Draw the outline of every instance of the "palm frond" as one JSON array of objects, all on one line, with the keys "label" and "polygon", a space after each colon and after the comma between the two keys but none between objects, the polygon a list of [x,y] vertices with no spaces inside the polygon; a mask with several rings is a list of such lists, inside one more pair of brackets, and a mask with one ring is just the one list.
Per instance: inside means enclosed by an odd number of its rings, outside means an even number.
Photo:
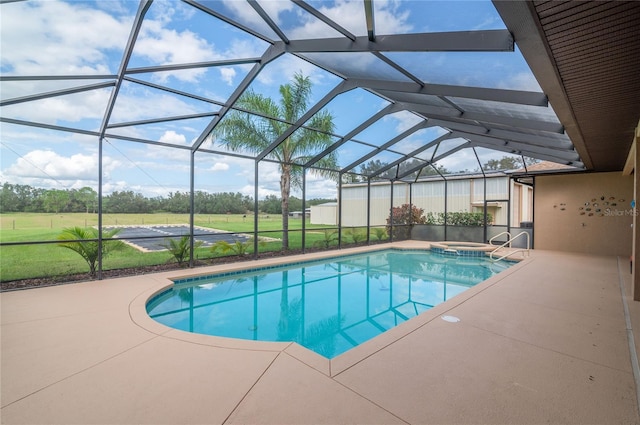
[{"label": "palm frond", "polygon": [[281,107],[284,113],[283,118],[292,122],[296,121],[306,112],[311,94],[312,90],[312,84],[309,77],[305,77],[299,72],[294,75],[294,79],[292,83],[280,86],[281,102]]},{"label": "palm frond", "polygon": [[[190,257],[191,248],[190,235],[183,235],[180,239],[172,238],[166,238],[165,243],[161,245],[170,252],[177,263],[181,265]],[[194,240],[194,250],[200,248],[204,242],[200,240]]]},{"label": "palm frond", "polygon": [[[292,124],[300,119],[307,110],[311,95],[312,84],[310,78],[296,72],[293,80],[288,84],[280,86],[280,104],[251,90],[240,97],[234,106],[234,110],[228,113],[211,133],[218,143],[232,150],[238,151],[242,150],[257,154],[262,152],[282,135]],[[302,180],[302,170],[300,166],[316,155],[322,152],[334,142],[331,134],[334,130],[333,117],[327,110],[320,110],[306,125],[317,129],[301,128],[285,139],[268,154],[268,158],[278,160],[282,174],[281,191],[283,200],[288,199],[291,186],[300,187]],[[337,169],[337,154],[329,153],[322,160],[322,166],[332,170]],[[283,233],[283,248],[288,250],[288,232]],[[237,247],[219,245],[218,249],[232,250]],[[283,211],[283,226],[287,226],[288,218]]]},{"label": "palm frond", "polygon": [[[57,239],[59,240],[58,246],[69,249],[77,253],[86,261],[89,266],[91,276],[94,276],[96,272],[96,263],[99,257],[99,251],[100,245],[98,241],[99,235],[98,229],[94,228],[83,228],[78,226],[63,229],[62,233],[58,235]],[[125,245],[120,241],[111,241],[107,240],[102,242],[102,257],[104,258],[112,251],[120,248]],[[103,230],[102,235],[103,239],[111,239],[121,231],[118,228],[110,230]]]}]

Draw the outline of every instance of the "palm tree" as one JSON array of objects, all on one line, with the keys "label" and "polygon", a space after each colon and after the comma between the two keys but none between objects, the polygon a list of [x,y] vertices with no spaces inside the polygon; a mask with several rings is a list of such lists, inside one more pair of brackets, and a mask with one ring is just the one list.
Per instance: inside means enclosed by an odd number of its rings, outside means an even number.
[{"label": "palm tree", "polygon": [[[243,94],[236,103],[235,107],[277,119],[267,119],[236,110],[229,113],[214,130],[214,134],[221,144],[232,150],[242,150],[251,152],[256,154],[262,152],[288,128],[291,123],[295,123],[307,110],[312,87],[310,79],[296,72],[292,82],[281,86],[279,90],[281,97],[279,103],[251,90]],[[283,236],[283,249],[289,249],[288,234],[289,201],[291,185],[301,187],[303,168],[297,164],[304,164],[333,143],[330,134],[334,129],[333,117],[330,112],[323,110],[314,115],[305,125],[310,128],[300,128],[284,140],[270,155],[279,162],[281,174],[280,183]],[[325,169],[336,169],[337,155],[333,151],[315,164]],[[330,172],[314,170],[321,175],[330,176]]]},{"label": "palm tree", "polygon": [[[96,265],[99,255],[99,244],[97,240],[99,235],[97,228],[84,228],[76,226],[64,229],[57,239],[61,241],[58,245],[72,250],[82,256],[89,266],[90,270],[90,276],[93,278],[96,274]],[[103,241],[102,246],[102,258],[104,258],[112,251],[120,248],[124,246],[123,242],[110,240],[112,241]],[[104,230],[102,235],[104,239],[112,238],[121,230],[117,228],[110,230]]]},{"label": "palm tree", "polygon": [[[179,265],[183,265],[186,260],[189,259],[191,250],[190,241],[190,235],[185,235],[178,239],[172,238],[167,238],[162,246],[171,253],[173,257]],[[205,243],[201,240],[194,240],[194,246],[193,244],[194,251],[199,248]]]}]

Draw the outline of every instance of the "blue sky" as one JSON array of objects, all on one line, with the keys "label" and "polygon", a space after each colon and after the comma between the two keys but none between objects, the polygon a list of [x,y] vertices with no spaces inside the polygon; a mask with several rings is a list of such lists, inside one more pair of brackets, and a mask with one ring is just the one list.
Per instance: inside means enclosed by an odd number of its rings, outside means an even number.
[{"label": "blue sky", "polygon": [[[1,4],[1,70],[3,75],[105,75],[117,73],[138,4],[133,1],[35,1]],[[259,57],[270,45],[189,5],[178,1],[155,1],[146,16],[128,68]],[[96,137],[1,123],[0,181],[48,188],[97,187],[98,144]],[[501,53],[388,53],[389,57],[429,83],[540,91],[539,87],[518,51]],[[189,151],[107,138],[104,147],[104,193],[128,189],[150,196],[166,196],[169,192],[189,190]],[[490,1],[390,1],[374,1],[376,34],[501,29],[505,28]],[[2,107],[0,113],[4,117],[95,131],[99,129],[112,88],[105,88]],[[166,92],[135,83],[123,83],[110,123],[122,123],[152,118],[216,112],[218,105]],[[252,65],[237,65],[129,75],[136,79],[165,86],[223,103],[245,76]],[[214,192],[231,191],[254,195],[254,162],[246,159],[200,153],[196,155],[196,189]],[[334,88],[342,79],[292,55],[284,55],[265,67],[250,86],[256,92],[278,99],[278,87],[289,81],[295,72],[302,72],[314,82],[313,103]],[[180,147],[190,146],[212,118],[193,119],[109,129],[108,133],[161,142]],[[291,40],[339,35],[332,29],[304,12],[295,4],[283,1],[262,1],[258,2]],[[334,114],[337,134],[344,134],[388,104],[385,100],[358,88],[336,98],[326,107]],[[367,35],[362,0],[352,1],[311,1],[307,2],[356,35]],[[69,81],[1,81],[1,98],[5,99],[97,83],[103,80],[77,80]],[[246,1],[204,1],[200,3],[272,38],[277,38]],[[398,113],[387,116],[354,138],[378,146],[409,127],[416,119],[410,113]],[[258,188],[260,196],[279,193],[279,172],[273,164],[260,165]],[[336,183],[310,174],[308,178],[307,197],[335,197]],[[441,163],[452,170],[478,167],[473,152],[464,149]],[[372,149],[350,141],[337,150],[342,167]],[[435,127],[415,134],[397,147],[407,152],[444,132]],[[378,66],[365,57],[339,64],[351,68]],[[376,159],[392,162],[397,156],[386,153]],[[487,158],[504,156],[487,151],[481,154]],[[207,140],[203,146],[217,148],[215,141]],[[336,56],[327,58],[337,63],[342,59]]]}]

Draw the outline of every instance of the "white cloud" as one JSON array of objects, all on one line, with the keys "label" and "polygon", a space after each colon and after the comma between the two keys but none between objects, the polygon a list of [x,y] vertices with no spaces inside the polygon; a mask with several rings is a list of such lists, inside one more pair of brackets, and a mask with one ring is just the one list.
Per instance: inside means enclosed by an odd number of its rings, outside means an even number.
[{"label": "white cloud", "polygon": [[305,194],[307,199],[322,198],[335,198],[337,193],[337,183],[334,181],[313,173],[308,173],[306,181],[306,190]]},{"label": "white cloud", "polygon": [[402,3],[396,0],[387,0],[385,1],[378,1],[374,2],[374,15],[377,34],[384,34],[407,33],[412,31],[413,29],[412,25],[408,23],[410,13],[408,10],[400,11],[400,7]]},{"label": "white cloud", "polygon": [[172,130],[168,131],[167,131],[160,137],[159,142],[178,145],[186,145],[187,141],[185,136],[181,134],[179,134]]},{"label": "white cloud", "polygon": [[[24,155],[29,151],[29,147],[40,147],[42,150],[45,142],[49,149],[55,150],[59,148],[66,149],[73,149],[75,152],[80,151],[87,151],[91,153],[97,152],[98,138],[94,136],[53,131],[31,127],[0,123],[1,144],[20,155]],[[0,158],[4,160],[3,165],[7,162],[6,157],[2,156]]]},{"label": "white cloud", "polygon": [[329,18],[333,20],[357,36],[367,35],[365,18],[364,17],[364,2],[359,2],[342,0],[338,0],[331,6],[321,6],[318,10]]},{"label": "white cloud", "polygon": [[[237,58],[243,58],[260,57],[268,45],[261,40],[255,39],[234,39],[231,40],[227,49],[224,53],[223,56],[230,59]],[[253,65],[242,65],[250,67]]]},{"label": "white cloud", "polygon": [[[2,171],[2,180],[20,184],[27,184],[36,187],[50,188],[54,187],[72,189],[86,186],[95,187],[98,180],[98,158],[97,154],[88,155],[79,153],[69,156],[63,156],[51,150],[33,150],[19,158],[12,164]],[[116,169],[124,166],[121,162],[108,156],[103,156],[103,172],[106,179]]]},{"label": "white cloud", "polygon": [[124,181],[120,180],[120,181],[111,182],[107,182],[103,184],[103,194],[105,195],[110,194],[117,191],[119,192],[132,190],[128,184]]},{"label": "white cloud", "polygon": [[[278,164],[268,162],[264,162],[259,164],[258,178],[258,182],[259,186],[266,186],[273,190],[278,190],[279,194],[281,172]],[[250,179],[247,179],[253,184],[253,173],[251,173]]]},{"label": "white cloud", "polygon": [[320,20],[313,18],[306,13],[298,12],[297,16],[301,25],[286,32],[291,39],[308,39],[330,37],[343,37],[340,33],[330,27]]},{"label": "white cloud", "polygon": [[226,67],[223,67],[219,70],[222,80],[226,82],[227,84],[232,85],[235,77],[236,73],[235,69]]},{"label": "white cloud", "polygon": [[[317,198],[335,198],[337,192],[336,183],[330,180],[324,179],[312,182],[307,184],[306,195],[307,200]],[[260,185],[258,188],[258,199],[263,199],[267,196],[273,196],[280,197],[280,189],[276,190]],[[244,195],[254,198],[255,194],[253,185],[246,185],[241,188],[238,191]],[[292,189],[291,196],[301,197],[301,194],[293,190]]]},{"label": "white cloud", "polygon": [[179,2],[168,0],[155,0],[152,7],[149,12],[149,14],[159,21],[167,23],[172,21],[175,17],[179,19],[188,19],[196,13],[196,9]]},{"label": "white cloud", "polygon": [[16,74],[29,75],[70,74],[76,73],[91,74],[108,74],[117,71],[107,56],[112,52],[121,57],[122,50],[125,45],[131,28],[132,16],[117,17],[96,9],[87,7],[81,3],[65,3],[57,1],[25,2],[2,5],[2,54],[1,59],[2,67]]},{"label": "white cloud", "polygon": [[[367,34],[363,3],[359,1],[338,0],[331,6],[324,6],[319,8],[319,11],[345,28],[357,36],[362,36]],[[377,34],[382,34],[405,33],[411,31],[412,27],[408,22],[409,15],[409,11],[400,12],[400,7],[401,3],[396,1],[377,1],[373,3],[375,8],[374,13],[375,25]],[[305,32],[304,27],[299,30],[302,36]],[[306,30],[309,31],[311,27],[310,25]]]},{"label": "white cloud", "polygon": [[405,131],[414,126],[420,122],[424,120],[424,119],[417,116],[417,115],[407,111],[399,111],[401,112],[394,113],[390,115],[386,115],[383,120],[391,122],[391,123],[396,122],[395,126],[395,130],[397,134],[399,134]]},{"label": "white cloud", "polygon": [[[66,157],[62,156],[55,152],[50,150],[34,150],[17,159],[16,162],[5,170],[6,174],[24,177],[42,177],[47,176],[54,179],[66,180],[81,179],[89,180],[93,179],[97,179],[98,159],[97,154],[92,155],[76,154]],[[120,165],[119,161],[113,161],[108,156],[103,159],[103,171],[107,172],[111,171]]]},{"label": "white cloud", "polygon": [[[269,36],[274,36],[273,32],[265,22],[252,7],[248,7],[247,3],[243,1],[231,0],[223,0],[225,6],[230,10],[232,15],[241,22],[251,28],[254,28],[263,33]],[[271,18],[278,22],[279,20],[278,16],[281,11],[290,10],[294,7],[292,3],[281,1],[268,1],[266,2],[260,2],[260,6],[269,14]]]},{"label": "white cloud", "polygon": [[284,23],[280,17],[281,14],[294,10],[294,6],[292,2],[276,1],[268,1],[264,2],[261,2],[260,6],[264,9],[267,14],[279,24]]},{"label": "white cloud", "polygon": [[[322,78],[323,72],[318,70],[314,65],[290,55],[286,55],[271,63],[256,78],[264,85],[275,85],[290,81],[295,73],[300,71],[311,78],[315,82]],[[323,6],[317,9],[356,35],[367,35],[362,2],[339,0],[330,6]],[[412,27],[408,22],[409,15],[407,11],[399,12],[399,3],[395,1],[375,2],[376,8],[375,14],[377,33],[382,34],[410,31]],[[292,39],[302,39],[332,36],[341,37],[338,33],[319,20],[309,17],[307,13],[302,14],[298,13],[300,20],[297,27],[287,28],[286,35]],[[264,22],[252,8],[248,8],[243,2],[229,0],[224,3],[240,21],[267,34],[273,34]],[[261,5],[276,23],[283,24],[283,13],[300,12],[299,7],[292,8],[292,3],[277,1],[261,2]],[[373,60],[370,55],[360,55],[359,60],[363,62],[357,65],[363,69],[369,66],[364,62]],[[347,66],[353,67],[354,56],[350,55]],[[340,60],[341,56],[334,55],[333,61]]]},{"label": "white cloud", "polygon": [[458,172],[466,170],[473,171],[479,167],[478,161],[472,149],[468,148],[465,148],[436,162],[436,166],[444,166],[449,172]]},{"label": "white cloud", "polygon": [[317,67],[292,55],[286,55],[270,63],[258,74],[257,79],[260,83],[269,86],[278,86],[292,81],[294,74],[300,72],[304,75],[310,77],[314,81],[325,71],[320,71]]},{"label": "white cloud", "polygon": [[[130,4],[112,1],[98,3],[99,9],[77,2],[46,1],[42,2],[21,2],[3,5],[1,30],[2,46],[1,64],[7,74],[32,75],[71,74],[114,74],[117,70],[133,23],[134,9],[125,10]],[[160,2],[156,1],[145,21],[135,45],[133,55],[155,64],[192,63],[241,56],[259,56],[264,47],[262,42],[232,42],[227,52],[216,51],[215,47],[199,34],[188,29],[180,31],[169,27],[174,19],[186,20],[198,12],[193,8],[177,2]],[[155,73],[155,78],[164,81],[171,76],[183,81],[195,82],[207,69],[192,69],[178,72]],[[221,76],[227,81],[234,76],[227,72]],[[249,9],[246,4],[242,3],[243,9]]]},{"label": "white cloud", "polygon": [[[123,163],[128,165],[129,168],[137,168],[147,171],[158,170],[162,173],[158,175],[158,179],[168,175],[175,175],[176,177],[182,175],[188,175],[190,168],[190,155],[189,150],[172,148],[161,146],[146,144],[109,140],[105,148],[105,152],[115,158],[120,158]],[[179,134],[175,137],[180,138]]]},{"label": "white cloud", "polygon": [[230,168],[228,164],[223,162],[217,162],[211,167],[211,171],[215,171],[213,172],[220,171],[226,171]]},{"label": "white cloud", "polygon": [[[187,30],[180,32],[162,27],[166,22],[147,20],[134,48],[134,54],[147,59],[152,63],[159,65],[193,63],[219,59],[220,55],[216,54],[213,47],[204,39],[194,32]],[[207,71],[204,69],[183,70],[179,72],[167,72],[157,73],[153,76],[162,81],[166,81],[170,75],[180,80],[194,82]]]},{"label": "white cloud", "polygon": [[[64,96],[42,99],[34,102],[22,103],[3,107],[3,116],[40,122],[56,124],[62,121],[69,122],[78,122],[82,120],[101,120],[110,95],[110,89],[101,89]],[[95,125],[98,126],[100,121],[96,121]],[[95,130],[98,128],[91,128]]]},{"label": "white cloud", "polygon": [[165,94],[159,94],[145,89],[141,90],[132,90],[131,92],[121,91],[116,102],[116,106],[114,109],[111,122],[119,122],[132,121],[152,117],[169,117],[204,112],[204,110],[198,110],[193,104],[188,103],[177,97]]},{"label": "white cloud", "polygon": [[[258,189],[258,199],[263,199],[269,195],[280,197],[280,190],[274,190],[266,188],[259,186]],[[252,185],[247,185],[238,190],[242,194],[246,196],[255,197],[254,186]]]}]

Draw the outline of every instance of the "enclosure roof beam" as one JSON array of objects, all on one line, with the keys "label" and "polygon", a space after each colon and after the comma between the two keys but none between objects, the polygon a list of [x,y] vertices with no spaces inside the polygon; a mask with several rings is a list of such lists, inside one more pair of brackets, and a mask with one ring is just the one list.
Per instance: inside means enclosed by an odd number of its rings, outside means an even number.
[{"label": "enclosure roof beam", "polygon": [[452,154],[470,146],[471,146],[471,142],[466,142],[434,158],[426,163],[412,168],[405,171],[401,174],[399,174],[395,180],[400,180],[405,177],[429,165],[432,165],[438,161]]},{"label": "enclosure roof beam", "polygon": [[444,128],[501,139],[505,139],[537,145],[543,147],[547,147],[561,149],[572,149],[573,146],[569,139],[563,140],[551,137],[547,137],[496,128],[487,125],[486,128],[471,124],[452,121],[439,119],[430,119],[429,122]]},{"label": "enclosure roof beam", "polygon": [[[255,162],[254,156],[243,154],[216,150],[214,149],[202,148],[198,150],[198,153],[207,153],[225,156],[228,156],[236,158],[245,159],[250,161]],[[264,160],[268,162],[278,163],[278,161],[274,160]]]},{"label": "enclosure roof beam", "polygon": [[254,58],[233,59],[183,64],[173,64],[145,67],[131,68],[127,69],[125,73],[126,75],[133,74],[146,73],[163,72],[181,70],[199,68],[240,65],[256,63],[260,61],[260,57],[252,57]]},{"label": "enclosure roof beam", "polygon": [[166,147],[174,149],[190,150],[190,147],[185,145],[178,145],[162,142],[145,139],[137,138],[128,136],[111,134],[106,133],[103,138],[107,140],[111,139],[115,139],[128,141],[142,144],[158,146],[162,147]]},{"label": "enclosure roof beam", "polygon": [[568,150],[564,149],[556,149],[548,147],[542,147],[524,143],[501,139],[463,132],[457,132],[462,137],[474,141],[481,141],[488,144],[499,146],[506,146],[510,147],[514,150],[519,151],[524,149],[533,152],[556,156],[571,161],[579,160],[580,158],[577,152],[572,149]]},{"label": "enclosure roof beam", "polygon": [[193,94],[179,90],[163,86],[157,84],[142,80],[137,79],[130,77],[124,77],[124,80],[130,82],[170,93],[175,94],[208,103],[214,104],[220,106],[224,106],[224,103]]},{"label": "enclosure roof beam", "polygon": [[454,133],[450,132],[443,135],[418,148],[401,158],[383,167],[378,170],[373,174],[367,175],[368,178],[375,177],[401,163],[428,149],[433,146],[438,144],[444,140],[450,139],[455,137]]},{"label": "enclosure roof beam", "polygon": [[63,89],[44,93],[40,93],[32,95],[4,100],[0,102],[0,106],[6,106],[38,100],[67,95],[88,91],[111,87],[115,86],[115,81],[109,81],[107,82],[99,83]]},{"label": "enclosure roof beam", "polygon": [[390,104],[375,114],[355,128],[344,136],[338,141],[334,143],[308,161],[303,167],[308,167],[315,163],[337,149],[352,138],[373,124],[381,118],[398,110],[397,104]]},{"label": "enclosure roof beam", "polygon": [[[207,153],[225,156],[228,156],[236,158],[245,159],[253,162],[255,161],[254,157],[249,155],[243,154],[224,151],[215,150],[215,149],[202,148],[198,150],[198,153]],[[270,162],[277,163],[277,161],[273,160],[264,160]]]},{"label": "enclosure roof beam", "polygon": [[[221,107],[226,106],[222,102],[206,98],[182,91],[162,86],[142,80],[135,79],[130,77],[125,77],[125,80],[131,82],[139,84],[160,90],[190,98],[204,102],[217,105]],[[242,108],[235,107],[234,110],[235,110],[262,117],[262,118],[274,120],[292,125],[290,122],[253,111]],[[302,125],[305,121],[304,120],[300,126],[306,128]],[[211,117],[216,113],[211,113]],[[352,89],[350,88],[346,90]]]},{"label": "enclosure roof beam", "polygon": [[375,29],[374,10],[372,0],[364,0],[364,4],[365,18],[367,30],[367,36],[369,41],[373,42],[376,40]]},{"label": "enclosure roof beam", "polygon": [[427,119],[415,125],[402,133],[398,135],[386,143],[375,149],[371,152],[355,161],[345,167],[341,169],[341,172],[348,172],[354,168],[368,160],[374,156],[385,150],[398,142],[404,139],[417,131],[428,127]]},{"label": "enclosure roof beam", "polygon": [[424,86],[424,83],[417,77],[411,73],[403,67],[393,61],[383,54],[379,52],[373,52],[372,54],[385,63],[396,70],[398,72],[404,75],[409,79],[413,81],[420,86]]},{"label": "enclosure roof beam", "polygon": [[346,80],[344,80],[336,86],[319,101],[315,104],[293,124],[288,127],[282,134],[260,153],[256,156],[256,160],[259,161],[263,159],[268,155],[297,130],[303,126],[308,121],[319,111],[333,99],[337,96],[354,88],[352,84]]},{"label": "enclosure roof beam", "polygon": [[229,111],[257,76],[264,66],[283,54],[284,54],[281,42],[279,45],[269,47],[262,57],[260,63],[255,64],[243,80],[236,88],[229,98],[226,104],[222,107],[217,116],[213,119],[196,140],[191,149],[195,151],[198,150],[202,144],[211,133],[213,130]]},{"label": "enclosure roof beam", "polygon": [[271,18],[266,12],[258,3],[256,0],[246,0],[250,5],[267,24],[278,36],[285,44],[289,44],[289,39],[279,27]]},{"label": "enclosure roof beam", "polygon": [[538,159],[551,161],[557,163],[573,166],[579,168],[584,168],[585,166],[583,162],[579,160],[574,161],[556,156],[539,153],[524,149],[518,150],[515,149],[506,145],[497,145],[481,141],[473,140],[472,144],[476,146],[483,147],[511,154],[524,155]]},{"label": "enclosure roof beam", "polygon": [[321,13],[307,3],[301,0],[292,0],[292,2],[302,8],[308,13],[312,15],[324,23],[355,42],[356,36],[346,29],[327,17],[327,16]]},{"label": "enclosure roof beam", "polygon": [[117,75],[116,82],[110,96],[100,128],[100,137],[102,138],[104,135],[116,102],[131,55],[145,16],[152,3],[152,0],[141,0],[140,5],[136,14],[128,40],[124,52]]},{"label": "enclosure roof beam", "polygon": [[[354,79],[354,81],[359,87],[371,89],[381,93],[386,93],[389,97],[396,98],[400,94],[405,93],[439,96],[467,98],[479,100],[518,104],[532,106],[548,106],[548,99],[545,93],[514,90],[498,89],[477,87],[436,84],[420,84],[408,82],[384,80],[362,79]],[[400,101],[401,97],[396,99]]]},{"label": "enclosure roof beam", "polygon": [[368,52],[424,52],[428,51],[447,52],[471,52],[480,51],[485,52],[514,51],[514,43],[513,38],[508,30],[483,30],[476,31],[440,32],[377,36],[375,41],[370,41],[367,36],[357,36],[355,41],[345,38],[334,38],[291,40],[287,46],[287,51],[291,53],[309,53]]},{"label": "enclosure roof beam", "polygon": [[0,81],[42,81],[65,80],[81,80],[88,79],[93,80],[116,79],[118,75],[55,75],[33,76],[2,75],[0,75]]},{"label": "enclosure roof beam", "polygon": [[404,82],[390,82],[389,87],[382,87],[379,89],[373,89],[381,94],[392,98],[398,101],[416,102],[417,95],[425,96],[425,101],[430,96],[444,97],[449,99],[453,97],[491,102],[497,102],[529,106],[544,107],[548,107],[548,102],[547,97],[543,93],[509,90],[457,86],[437,85],[427,84],[422,87],[416,87],[415,84]]},{"label": "enclosure roof beam", "polygon": [[494,123],[512,127],[547,132],[562,134],[564,133],[564,128],[561,123],[520,118],[500,115],[466,111],[462,113],[452,108],[437,107],[413,103],[401,102],[406,110],[422,114],[429,118],[442,119],[446,120],[456,118],[460,122],[466,122],[472,124]]},{"label": "enclosure roof beam", "polygon": [[[0,117],[0,122],[46,129],[50,130],[80,134],[91,136],[101,137],[101,133],[97,131],[92,131],[55,125],[20,120],[2,117]],[[110,134],[105,133],[102,137],[107,138],[124,140],[138,143],[149,144],[167,147],[190,150],[190,146],[174,145],[150,140],[137,138],[126,136]]]},{"label": "enclosure roof beam", "polygon": [[182,0],[183,2],[188,4],[200,10],[205,13],[214,17],[224,22],[249,34],[259,39],[269,43],[273,45],[273,40],[271,40],[260,33],[238,22],[233,20],[228,17],[213,10],[194,0]]},{"label": "enclosure roof beam", "polygon": [[10,118],[0,117],[0,122],[46,129],[50,130],[66,132],[113,139],[124,140],[139,143],[175,148],[179,149],[190,150],[190,146],[176,145],[166,143],[120,135],[108,134],[101,135],[101,133],[97,131],[91,131],[48,124],[12,119]]},{"label": "enclosure roof beam", "polygon": [[0,117],[0,122],[4,122],[10,124],[21,125],[23,126],[40,128],[58,131],[80,134],[92,136],[100,136],[100,133],[97,131],[93,131],[61,126],[43,123],[34,122],[4,117]]},{"label": "enclosure roof beam", "polygon": [[210,117],[217,115],[217,112],[208,112],[210,113],[189,114],[191,115],[174,116],[162,118],[151,119],[127,122],[115,123],[108,125],[107,129],[126,127],[130,126],[143,125],[155,123],[159,123],[175,121],[193,119],[199,118]]},{"label": "enclosure roof beam", "polygon": [[[483,178],[486,178],[486,174],[485,173],[484,168],[480,160],[475,146],[472,146],[471,148],[473,152],[477,162],[480,170],[483,176]],[[486,187],[486,181],[485,183],[485,189]]]}]

